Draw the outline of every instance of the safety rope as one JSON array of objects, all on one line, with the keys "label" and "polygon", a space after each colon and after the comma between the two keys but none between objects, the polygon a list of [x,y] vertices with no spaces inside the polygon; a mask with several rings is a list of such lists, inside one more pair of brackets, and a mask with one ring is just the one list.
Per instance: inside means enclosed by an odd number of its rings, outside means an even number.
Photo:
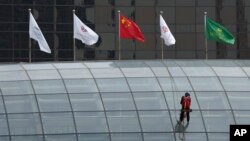
[{"label": "safety rope", "polygon": [[171,87],[172,85],[173,97],[174,107],[175,117],[176,121],[178,121],[177,114],[177,107],[176,109],[177,105],[176,107],[176,101],[178,101],[178,95],[176,98],[176,94],[178,94],[177,89],[177,85],[176,87],[175,82],[172,75],[171,74],[170,72]]},{"label": "safety rope", "polygon": [[[170,77],[170,78],[172,89],[173,95],[174,109],[176,122],[179,122],[177,121],[179,120],[177,115],[176,100],[177,102],[179,97],[178,92],[178,88],[175,82],[173,77],[169,71]],[[179,128],[179,138],[181,141],[185,141],[186,140],[185,137],[185,132],[184,121],[181,123],[180,124],[178,128]]]}]

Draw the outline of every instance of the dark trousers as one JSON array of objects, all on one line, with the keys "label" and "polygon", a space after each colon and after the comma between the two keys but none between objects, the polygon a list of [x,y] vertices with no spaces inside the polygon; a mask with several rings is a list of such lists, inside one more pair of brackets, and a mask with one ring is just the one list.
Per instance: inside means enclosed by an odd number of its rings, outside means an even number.
[{"label": "dark trousers", "polygon": [[[181,110],[180,118],[180,122],[182,122],[184,118],[184,116],[185,110]],[[190,118],[190,114],[189,116],[190,111],[188,110],[187,109],[186,114],[187,122],[189,122]]]}]

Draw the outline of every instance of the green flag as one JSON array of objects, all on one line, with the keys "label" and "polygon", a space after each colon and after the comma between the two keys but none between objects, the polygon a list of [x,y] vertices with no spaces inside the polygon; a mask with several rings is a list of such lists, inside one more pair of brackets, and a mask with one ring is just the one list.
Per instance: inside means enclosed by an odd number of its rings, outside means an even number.
[{"label": "green flag", "polygon": [[206,24],[205,22],[205,37],[209,40],[213,40],[221,43],[233,45],[235,41],[235,39],[231,33],[224,27],[212,20],[206,17],[205,20]]}]

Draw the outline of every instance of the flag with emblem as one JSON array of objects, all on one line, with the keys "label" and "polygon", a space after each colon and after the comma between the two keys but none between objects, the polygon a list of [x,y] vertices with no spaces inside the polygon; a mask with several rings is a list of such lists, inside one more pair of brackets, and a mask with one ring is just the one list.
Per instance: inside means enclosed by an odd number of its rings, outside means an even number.
[{"label": "flag with emblem", "polygon": [[86,25],[74,14],[74,30],[73,37],[76,39],[81,40],[81,42],[87,45],[91,45],[95,44],[98,40],[99,36],[91,29]]},{"label": "flag with emblem", "polygon": [[234,37],[226,28],[212,20],[207,17],[205,17],[205,37],[209,40],[217,41],[217,42],[225,44],[233,45],[235,41],[235,38]]},{"label": "flag with emblem", "polygon": [[46,40],[41,31],[33,16],[31,12],[28,14],[30,15],[29,18],[30,16],[29,21],[29,34],[30,38],[31,38],[37,41],[39,45],[41,51],[48,53],[51,53],[51,51]]},{"label": "flag with emblem", "polygon": [[160,14],[160,23],[161,37],[164,41],[167,46],[174,45],[176,41],[170,30],[162,16]]},{"label": "flag with emblem", "polygon": [[141,42],[144,42],[145,40],[143,35],[139,27],[136,23],[129,19],[124,16],[120,15],[120,21],[119,19],[120,25],[119,23],[120,27],[120,38],[127,39],[135,39]]}]

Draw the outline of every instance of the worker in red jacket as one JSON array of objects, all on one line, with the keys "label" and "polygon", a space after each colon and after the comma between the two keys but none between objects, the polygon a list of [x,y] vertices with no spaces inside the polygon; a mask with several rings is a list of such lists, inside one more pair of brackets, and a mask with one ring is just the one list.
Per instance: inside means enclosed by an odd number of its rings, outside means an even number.
[{"label": "worker in red jacket", "polygon": [[186,91],[185,96],[182,96],[180,103],[182,106],[180,117],[179,123],[181,123],[183,121],[184,117],[184,113],[186,112],[187,121],[189,124],[190,117],[189,113],[192,111],[190,107],[191,107],[191,98],[189,93],[187,92]]}]

